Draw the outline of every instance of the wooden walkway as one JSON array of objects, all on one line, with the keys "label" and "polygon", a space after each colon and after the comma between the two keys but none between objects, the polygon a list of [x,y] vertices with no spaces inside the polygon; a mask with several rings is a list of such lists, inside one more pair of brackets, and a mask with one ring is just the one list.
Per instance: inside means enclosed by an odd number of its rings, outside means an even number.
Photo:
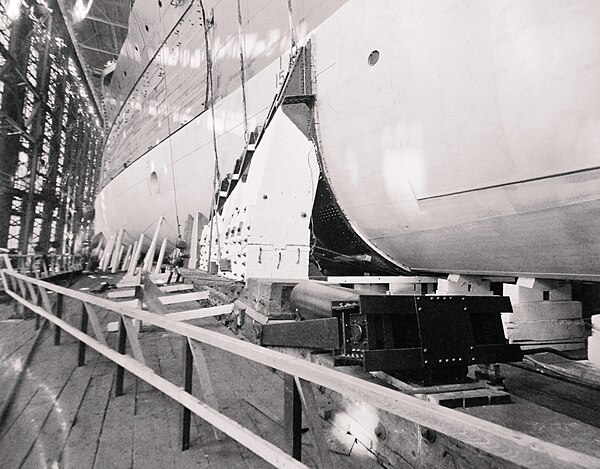
[{"label": "wooden walkway", "polygon": [[[217,442],[210,426],[199,419],[194,420],[190,450],[182,452],[178,446],[180,406],[146,383],[125,372],[125,395],[114,397],[115,365],[88,348],[86,366],[77,367],[77,341],[63,333],[61,346],[53,346],[54,329],[47,327],[26,371],[4,425],[0,429],[0,466],[7,469],[16,468],[64,467],[69,468],[265,468],[268,464],[241,445],[227,438]],[[283,415],[283,378],[279,373],[243,358],[206,346],[206,358],[221,411],[264,438],[280,447],[284,448]],[[12,311],[0,308],[0,396],[7,395],[35,337],[34,320],[8,320]],[[141,332],[140,338],[148,366],[164,377],[177,384],[181,384],[181,353],[183,341],[181,337],[159,330]],[[328,439],[335,468],[381,467],[370,452],[345,433],[328,424]],[[303,463],[316,468],[316,455],[309,432],[304,435]],[[65,318],[72,324],[79,323],[79,311],[68,297],[65,301]],[[100,280],[83,277],[73,289],[96,287]],[[202,325],[224,333],[228,332],[213,319],[203,319]],[[104,312],[99,316],[104,324],[117,318]],[[115,348],[116,334],[108,334],[108,344]],[[199,383],[194,382],[194,389],[199,389]]]}]

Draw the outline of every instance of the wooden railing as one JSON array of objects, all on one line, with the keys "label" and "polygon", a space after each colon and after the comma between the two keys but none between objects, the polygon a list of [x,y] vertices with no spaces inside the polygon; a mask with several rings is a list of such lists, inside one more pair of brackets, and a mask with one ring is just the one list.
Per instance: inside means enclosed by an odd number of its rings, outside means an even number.
[{"label": "wooden railing", "polygon": [[13,269],[18,272],[32,277],[41,278],[50,277],[59,274],[83,269],[83,264],[82,257],[77,255],[57,254],[41,255],[33,254],[29,255],[9,254],[4,254],[0,256],[0,268],[4,268]]},{"label": "wooden railing", "polygon": [[[526,467],[563,468],[581,468],[600,467],[600,459],[446,408],[430,403],[402,393],[313,363],[176,320],[168,315],[152,313],[29,277],[6,269],[1,272],[7,293],[18,302],[80,341],[80,362],[85,359],[85,346],[89,346],[117,364],[121,374],[124,368],[158,389],[198,416],[277,467],[306,467],[282,450],[261,438],[190,394],[188,386],[183,389],[160,376],[144,364],[143,355],[132,320],[137,320],[157,326],[186,338],[189,344],[206,344],[286,373],[295,385],[293,402],[303,402],[309,422],[317,418],[311,383],[331,389],[352,400],[365,402],[379,409],[453,438],[502,460]],[[82,305],[81,328],[77,328],[62,320],[60,308],[53,310],[48,299],[48,291],[80,301]],[[110,349],[97,320],[97,308],[115,312],[121,319],[118,351]],[[298,456],[299,431],[293,432],[290,447],[295,448],[293,455]],[[319,451],[322,467],[332,467],[325,452]],[[129,339],[134,357],[125,355],[125,336]],[[92,327],[95,338],[87,334],[88,319]],[[185,449],[185,437],[181,445]]]}]

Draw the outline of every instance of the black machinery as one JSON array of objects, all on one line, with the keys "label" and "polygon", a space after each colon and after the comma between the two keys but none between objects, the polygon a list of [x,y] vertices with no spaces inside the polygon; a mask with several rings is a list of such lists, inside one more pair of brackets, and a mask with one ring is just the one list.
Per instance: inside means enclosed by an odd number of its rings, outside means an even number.
[{"label": "black machinery", "polygon": [[495,296],[382,295],[365,294],[349,289],[312,281],[303,281],[291,290],[289,305],[300,321],[271,321],[259,327],[258,339],[263,346],[291,346],[333,350],[335,365],[362,365],[366,371],[394,371],[421,382],[455,381],[464,379],[469,365],[520,361],[523,356],[519,346],[509,344],[504,335],[500,313],[512,311],[510,298]]}]

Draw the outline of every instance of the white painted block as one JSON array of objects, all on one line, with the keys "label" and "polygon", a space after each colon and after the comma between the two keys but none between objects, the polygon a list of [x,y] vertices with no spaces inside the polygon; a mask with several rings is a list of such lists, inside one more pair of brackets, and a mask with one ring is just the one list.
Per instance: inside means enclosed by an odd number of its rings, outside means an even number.
[{"label": "white painted block", "polygon": [[600,367],[600,334],[594,333],[588,339],[588,360],[594,364]]},{"label": "white painted block", "polygon": [[196,292],[180,294],[176,295],[159,297],[159,300],[165,305],[175,304],[190,301],[196,301],[210,298],[209,297],[209,293],[206,291],[199,291],[201,292]]},{"label": "white painted block", "polygon": [[513,313],[503,313],[502,316],[503,321],[510,322],[530,321],[572,319],[582,319],[582,306],[581,302],[571,301],[543,301],[532,303],[521,303],[513,305]]},{"label": "white painted block", "polygon": [[111,299],[129,298],[134,296],[135,294],[135,290],[118,290],[116,291],[112,291],[108,292],[108,298]]},{"label": "white painted block", "polygon": [[593,329],[600,331],[600,314],[596,314],[598,315],[592,315],[591,317],[591,321]]},{"label": "white painted block", "polygon": [[506,333],[509,340],[527,340],[544,341],[568,339],[575,339],[584,337],[585,331],[585,327],[582,320],[550,320],[548,321],[524,321],[516,323],[507,322],[505,326]]},{"label": "white painted block", "polygon": [[458,295],[473,295],[480,296],[493,295],[490,289],[490,282],[482,280],[476,277],[457,275],[449,275],[447,279],[439,279],[438,282],[437,294]]},{"label": "white painted block", "polygon": [[519,278],[516,284],[503,284],[503,296],[510,296],[512,304],[536,302],[544,301],[544,292],[548,292],[546,297],[551,301],[567,301],[572,299],[572,291],[571,284],[555,281],[524,278]]}]

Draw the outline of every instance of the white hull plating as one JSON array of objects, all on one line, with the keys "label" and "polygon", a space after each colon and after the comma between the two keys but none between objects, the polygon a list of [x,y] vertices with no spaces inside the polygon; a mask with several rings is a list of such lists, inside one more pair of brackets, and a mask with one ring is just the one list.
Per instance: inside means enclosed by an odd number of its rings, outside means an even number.
[{"label": "white hull plating", "polygon": [[[311,38],[318,135],[325,173],[341,208],[359,236],[395,262],[413,269],[445,272],[530,274],[565,278],[600,274],[600,9],[595,1],[454,1],[430,3],[407,1],[351,1],[345,3],[311,31],[297,32],[301,42]],[[199,212],[209,216],[213,189],[214,160],[211,113],[207,110],[137,159],[105,186],[96,201],[96,229],[109,236],[123,227],[132,238],[151,227],[160,214],[166,218],[162,234],[175,240],[177,220]],[[243,92],[239,86],[215,104],[215,122],[221,175],[231,171],[244,146]],[[248,130],[263,122],[274,95],[281,63],[287,63],[287,57],[275,58],[251,76],[246,83]],[[231,18],[215,17],[214,39],[225,21],[237,23],[236,2],[230,2]],[[375,49],[380,54],[377,63],[370,65],[368,59]],[[281,178],[295,177],[282,170]],[[286,26],[276,23],[273,31]]]}]

